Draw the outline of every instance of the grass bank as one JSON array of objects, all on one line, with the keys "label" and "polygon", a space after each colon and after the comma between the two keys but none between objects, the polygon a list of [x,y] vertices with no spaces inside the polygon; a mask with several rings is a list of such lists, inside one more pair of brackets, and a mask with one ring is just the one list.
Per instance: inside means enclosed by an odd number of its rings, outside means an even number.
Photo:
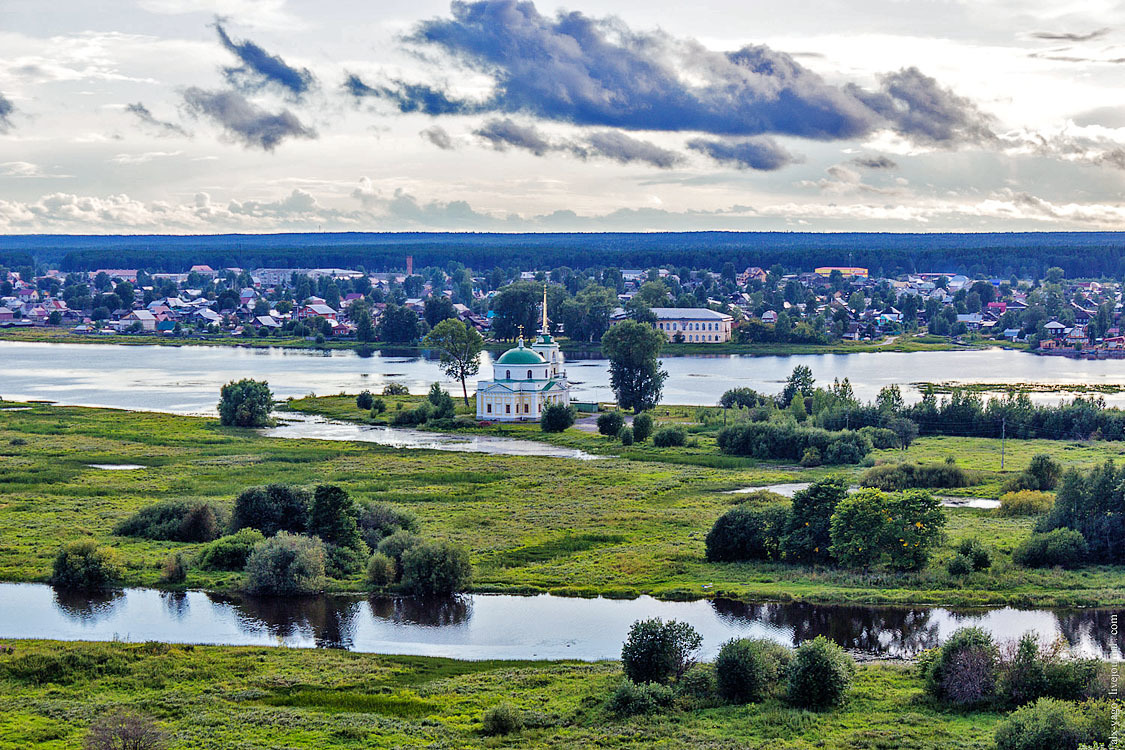
[{"label": "grass bank", "polygon": [[[477,591],[550,591],[563,594],[632,596],[647,593],[676,599],[718,595],[757,600],[967,605],[1110,606],[1125,604],[1125,567],[1093,566],[1074,571],[1017,569],[1011,562],[1011,550],[1031,531],[1032,519],[1003,519],[986,510],[947,509],[948,539],[929,567],[911,574],[869,572],[764,563],[713,564],[703,561],[704,539],[713,521],[740,498],[727,492],[740,487],[809,480],[829,472],[749,460],[737,467],[691,465],[674,460],[627,460],[616,456],[598,461],[407,450],[362,443],[266,438],[250,431],[221,427],[215,419],[73,407],[4,404],[0,411],[0,581],[45,581],[56,549],[69,540],[89,536],[115,548],[126,563],[125,584],[158,586],[162,563],[173,550],[193,554],[200,546],[113,536],[113,525],[145,505],[169,499],[208,500],[227,508],[242,489],[271,482],[340,484],[358,499],[387,502],[415,512],[425,535],[448,539],[471,550]],[[908,460],[940,460],[955,454],[968,469],[997,470],[1000,442],[967,438],[925,438],[904,454]],[[1022,470],[1035,452],[1054,452],[1073,465],[1088,465],[1122,453],[1123,444],[1008,441],[1005,474]],[[942,563],[959,541],[968,536],[980,537],[994,550],[994,567],[959,579],[948,576]],[[190,570],[186,587],[229,591],[242,583],[238,574]],[[620,444],[572,429],[564,434],[581,446],[600,440],[608,449],[621,450]],[[362,580],[330,580],[332,590],[360,591]],[[119,471],[94,468],[92,464],[140,464],[143,469]],[[574,544],[575,536],[597,534],[597,544]]]},{"label": "grass bank", "polygon": [[[999,713],[941,711],[928,703],[911,666],[900,664],[860,665],[846,705],[821,713],[797,710],[773,698],[761,704],[700,709],[676,708],[659,715],[619,719],[603,708],[604,699],[623,678],[618,663],[478,661],[368,655],[331,650],[172,646],[149,644],[7,641],[13,652],[0,654],[0,750],[67,750],[81,747],[88,725],[98,716],[122,707],[151,716],[170,737],[170,748],[228,747],[232,748],[489,747],[756,748],[790,750],[911,747],[918,750],[989,749]],[[519,709],[530,727],[508,737],[488,738],[481,732],[481,715],[502,702]]]}]

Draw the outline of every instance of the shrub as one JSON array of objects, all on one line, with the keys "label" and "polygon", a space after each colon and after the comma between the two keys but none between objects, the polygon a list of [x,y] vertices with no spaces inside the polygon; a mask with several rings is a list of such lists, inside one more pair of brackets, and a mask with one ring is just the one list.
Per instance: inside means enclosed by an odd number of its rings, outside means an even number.
[{"label": "shrub", "polygon": [[1076,750],[1083,744],[1108,743],[1110,738],[1106,727],[1098,714],[1106,711],[1105,706],[1097,703],[1087,703],[1076,706],[1051,698],[1041,698],[1034,703],[1023,706],[1001,720],[995,731],[996,750]]},{"label": "shrub", "polygon": [[273,407],[272,393],[267,382],[248,379],[233,381],[221,387],[218,409],[221,423],[226,426],[251,427],[264,427],[270,423],[269,414]]},{"label": "shrub", "polygon": [[448,542],[430,542],[414,546],[404,552],[401,557],[403,586],[417,595],[434,596],[448,596],[464,590],[470,584],[472,571],[468,554],[465,550]]},{"label": "shrub", "polygon": [[847,496],[848,488],[847,481],[841,477],[829,477],[812,482],[809,487],[794,494],[787,531],[781,542],[781,552],[784,559],[802,562],[829,562],[831,538],[830,531],[831,518],[841,500]]},{"label": "shrub", "polygon": [[385,412],[387,407],[386,402],[381,398],[373,398],[371,409],[371,417],[377,417]]},{"label": "shrub", "polygon": [[325,543],[325,574],[329,577],[339,579],[345,579],[362,573],[365,569],[369,555],[366,545],[361,542],[359,547],[344,546]]},{"label": "shrub", "polygon": [[635,621],[623,646],[621,658],[625,675],[634,683],[665,683],[682,675],[694,662],[694,655],[702,645],[702,637],[690,624],[672,620],[665,622],[660,618]]},{"label": "shrub", "polygon": [[616,437],[624,426],[625,422],[622,412],[614,410],[600,414],[596,420],[598,432],[605,436],[612,437]]},{"label": "shrub", "polygon": [[1004,486],[1005,491],[1016,492],[1024,490],[1037,491],[1050,491],[1056,488],[1062,475],[1062,466],[1047,454],[1038,454],[1033,456],[1027,468],[1021,473],[1007,481]]},{"label": "shrub", "polygon": [[950,575],[959,577],[969,574],[973,569],[972,563],[969,558],[963,554],[957,553],[951,557],[947,563],[947,571]]},{"label": "shrub", "polygon": [[[308,532],[317,536],[326,544],[355,549],[365,546],[360,534],[357,521],[358,510],[354,502],[345,490],[335,485],[319,485],[315,488],[314,496],[309,515]],[[368,550],[363,550],[365,558]]]},{"label": "shrub", "polygon": [[792,656],[790,650],[770,640],[732,639],[722,645],[715,660],[714,669],[718,693],[724,700],[734,703],[758,702],[767,698],[788,665]]},{"label": "shrub", "polygon": [[619,434],[619,438],[623,446],[630,446],[634,444],[634,435],[633,430],[629,427],[624,427]]},{"label": "shrub", "polygon": [[652,434],[653,430],[653,419],[651,415],[646,412],[642,412],[634,417],[633,422],[633,428],[634,438],[636,442],[641,443],[645,442]]},{"label": "shrub", "polygon": [[387,396],[404,396],[409,394],[409,389],[404,385],[396,382],[392,382],[385,385],[382,391],[382,395]]},{"label": "shrub", "polygon": [[780,560],[780,540],[789,522],[789,506],[782,504],[769,505],[764,507],[749,507],[744,503],[728,511],[718,518],[706,538],[706,559],[712,562],[750,560]]},{"label": "shrub", "polygon": [[843,702],[855,670],[854,661],[836,644],[823,636],[818,636],[812,640],[804,642],[797,648],[787,672],[786,698],[795,706],[812,709],[822,709],[837,705]]},{"label": "shrub", "polygon": [[358,409],[367,411],[372,409],[374,402],[374,397],[370,390],[363,390],[356,396],[356,404]]},{"label": "shrub", "polygon": [[686,670],[675,685],[675,691],[677,695],[699,703],[705,703],[713,700],[717,692],[715,668],[708,664],[696,664]]},{"label": "shrub", "polygon": [[434,416],[434,409],[432,404],[428,401],[424,401],[417,407],[413,409],[402,409],[396,412],[392,422],[395,426],[412,426],[424,424]]},{"label": "shrub", "polygon": [[576,413],[572,407],[561,404],[550,404],[544,409],[540,419],[540,425],[543,432],[555,433],[562,432],[575,423]]},{"label": "shrub", "polygon": [[966,538],[961,541],[956,548],[958,553],[967,558],[970,562],[973,571],[978,571],[985,570],[991,567],[992,561],[991,554],[979,539],[975,538]]},{"label": "shrub", "polygon": [[1054,497],[1051,493],[1026,489],[1018,491],[1006,492],[999,497],[1000,505],[997,514],[1004,517],[1015,517],[1033,515],[1041,515],[1050,511],[1054,503]]},{"label": "shrub", "polygon": [[1018,566],[1035,568],[1056,566],[1071,568],[1081,565],[1089,554],[1086,541],[1082,534],[1076,530],[1065,528],[1058,528],[1046,533],[1035,533],[1018,545],[1011,558]]},{"label": "shrub", "polygon": [[865,436],[871,441],[873,448],[880,450],[895,448],[899,447],[899,438],[892,429],[870,426],[865,426],[858,431]]},{"label": "shrub", "polygon": [[397,509],[385,503],[371,502],[359,505],[357,521],[361,536],[371,549],[375,549],[382,539],[400,530],[404,530],[416,533],[419,528],[418,520],[411,511]]},{"label": "shrub", "polygon": [[990,635],[979,627],[960,628],[952,634],[948,640],[927,659],[919,661],[927,692],[938,699],[961,705],[970,705],[980,703],[991,698],[995,693],[998,651]]},{"label": "shrub", "polygon": [[166,583],[175,584],[183,583],[186,579],[187,575],[187,565],[185,557],[182,553],[175,553],[166,559],[162,569],[161,581]]},{"label": "shrub", "polygon": [[84,539],[71,542],[60,549],[54,560],[51,583],[62,588],[85,590],[99,590],[113,587],[120,578],[122,571],[115,551],[107,547],[98,547],[94,539]]},{"label": "shrub", "polygon": [[274,595],[304,595],[319,592],[323,587],[325,568],[325,555],[323,543],[318,538],[290,534],[282,530],[277,535],[262,542],[255,548],[248,559],[246,567],[246,587],[251,593]]},{"label": "shrub", "polygon": [[686,432],[683,427],[677,426],[665,426],[656,431],[653,436],[653,442],[656,447],[675,447],[684,446],[686,442]]},{"label": "shrub", "polygon": [[382,587],[395,583],[397,571],[395,560],[377,551],[368,559],[366,579],[369,585]]},{"label": "shrub", "polygon": [[815,467],[821,465],[822,461],[822,457],[819,450],[814,447],[808,447],[805,451],[800,460],[800,466],[808,468]]},{"label": "shrub", "polygon": [[518,710],[507,703],[501,703],[485,712],[482,718],[482,733],[488,736],[498,736],[511,734],[520,730],[523,725],[523,720]]},{"label": "shrub", "polygon": [[743,423],[721,429],[716,438],[721,452],[730,455],[743,455],[763,459],[780,459],[798,462],[809,448],[816,448],[821,455],[824,463],[831,464],[857,463],[873,449],[870,439],[859,432],[848,430],[830,431],[814,427],[799,426],[793,423],[764,421]]},{"label": "shrub", "polygon": [[843,566],[864,567],[883,565],[899,569],[916,569],[925,565],[931,551],[941,541],[945,520],[939,501],[925,490],[911,490],[890,495],[876,489],[864,489],[840,501],[830,520],[831,553]]},{"label": "shrub", "polygon": [[167,746],[167,736],[148,718],[132,712],[115,711],[105,715],[98,715],[90,725],[84,744],[85,750],[159,750]]},{"label": "shrub", "polygon": [[272,536],[281,531],[300,534],[308,529],[310,497],[309,493],[303,489],[283,484],[271,484],[264,487],[255,487],[245,490],[236,498],[231,520],[231,531],[237,531],[243,528],[256,528],[266,536]]},{"label": "shrub", "polygon": [[658,710],[667,708],[672,705],[673,695],[672,689],[660,683],[637,683],[627,679],[621,683],[608,700],[607,707],[612,713],[620,717],[624,717],[652,713]]},{"label": "shrub", "polygon": [[433,408],[432,419],[452,419],[455,415],[455,405],[450,394],[441,388],[440,384],[436,382],[432,384],[427,396],[427,400]]},{"label": "shrub", "polygon": [[137,537],[153,540],[188,542],[209,542],[220,536],[220,526],[215,509],[208,503],[189,504],[185,501],[171,500],[144,507],[133,515],[114,526],[115,535]]},{"label": "shrub", "polygon": [[232,535],[224,536],[210,543],[202,549],[197,559],[197,565],[203,570],[242,570],[254,548],[266,538],[258,529],[244,528]]},{"label": "shrub", "polygon": [[947,462],[939,464],[924,464],[902,463],[886,464],[873,467],[864,472],[860,479],[860,484],[865,487],[872,487],[886,491],[892,491],[916,488],[956,488],[970,486],[976,478],[955,464]]},{"label": "shrub", "polygon": [[763,396],[753,389],[746,387],[739,387],[730,389],[723,393],[719,401],[719,405],[723,408],[753,408],[766,401],[768,397]]},{"label": "shrub", "polygon": [[421,543],[421,538],[415,534],[404,530],[400,530],[383,539],[379,544],[377,551],[395,561],[398,579],[402,577],[402,557],[406,551]]}]

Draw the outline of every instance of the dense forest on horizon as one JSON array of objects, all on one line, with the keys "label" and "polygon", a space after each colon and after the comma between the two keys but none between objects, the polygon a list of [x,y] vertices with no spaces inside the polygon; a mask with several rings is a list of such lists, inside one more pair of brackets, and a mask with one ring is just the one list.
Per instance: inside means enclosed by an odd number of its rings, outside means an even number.
[{"label": "dense forest on horizon", "polygon": [[195,236],[147,235],[109,236],[81,235],[10,235],[0,237],[0,264],[11,268],[38,262],[73,272],[101,268],[139,268],[154,272],[181,272],[198,263],[218,267],[332,267],[361,268],[373,272],[404,270],[406,255],[413,255],[415,269],[458,262],[478,272],[498,266],[528,270],[560,267],[585,268],[608,267],[644,269],[659,265],[719,269],[729,260],[737,267],[782,265],[787,271],[805,271],[821,265],[855,265],[868,267],[875,276],[929,271],[1000,277],[1041,277],[1048,267],[1061,266],[1069,277],[1125,277],[1125,232],[905,233],[713,232],[613,233],[347,233],[239,234]]}]

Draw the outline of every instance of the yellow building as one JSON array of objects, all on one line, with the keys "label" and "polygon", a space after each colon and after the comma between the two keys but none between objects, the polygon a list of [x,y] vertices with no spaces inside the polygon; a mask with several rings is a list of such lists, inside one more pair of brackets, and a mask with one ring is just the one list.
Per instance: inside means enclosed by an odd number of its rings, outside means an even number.
[{"label": "yellow building", "polygon": [[830,266],[828,267],[819,267],[814,270],[816,274],[824,276],[830,276],[833,271],[840,271],[842,275],[849,276],[867,278],[869,273],[867,268],[859,267],[842,267]]}]

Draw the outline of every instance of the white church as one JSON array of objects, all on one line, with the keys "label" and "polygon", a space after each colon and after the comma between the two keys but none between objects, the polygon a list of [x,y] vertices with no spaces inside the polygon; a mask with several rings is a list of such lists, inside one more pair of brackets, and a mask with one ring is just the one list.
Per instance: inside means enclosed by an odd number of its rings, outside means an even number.
[{"label": "white church", "polygon": [[542,326],[538,338],[527,348],[521,332],[517,346],[503,353],[494,363],[493,380],[478,380],[476,392],[477,419],[484,421],[538,421],[549,404],[570,405],[569,386],[563,366],[563,359],[558,343],[550,336],[546,308],[546,287],[544,287]]}]

